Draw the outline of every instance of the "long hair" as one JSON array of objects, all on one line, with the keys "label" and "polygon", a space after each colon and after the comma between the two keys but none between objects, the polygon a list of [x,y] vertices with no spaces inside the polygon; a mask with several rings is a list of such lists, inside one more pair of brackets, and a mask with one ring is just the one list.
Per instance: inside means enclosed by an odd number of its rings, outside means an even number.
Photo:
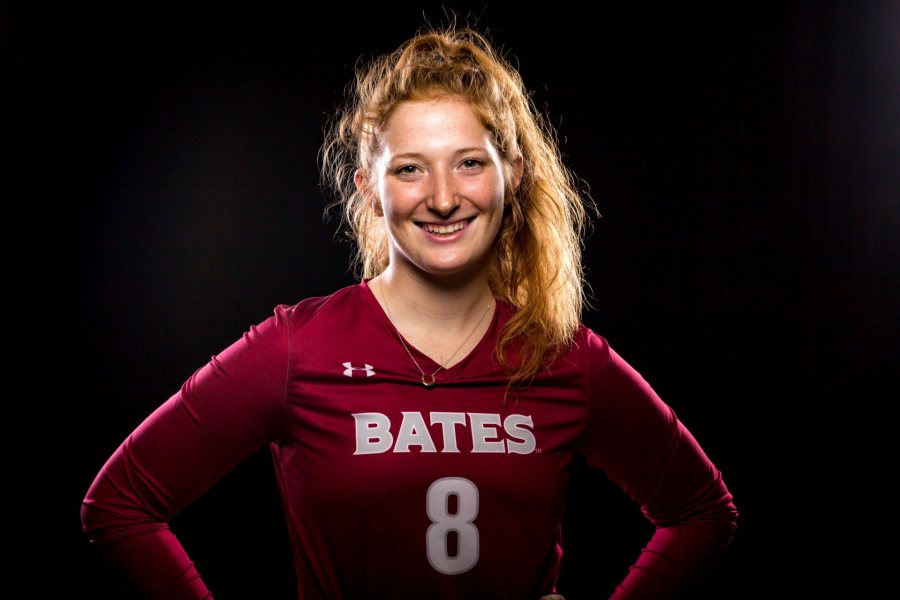
[{"label": "long hair", "polygon": [[387,227],[372,205],[354,186],[355,169],[369,170],[379,150],[377,133],[386,124],[397,104],[407,101],[458,95],[468,101],[485,128],[491,132],[507,166],[520,158],[524,165],[523,177],[517,190],[507,189],[507,208],[494,246],[488,281],[494,295],[517,309],[502,330],[494,351],[500,363],[509,373],[509,385],[528,384],[543,365],[550,362],[575,338],[585,300],[581,255],[582,239],[587,223],[586,206],[593,206],[588,196],[578,191],[576,178],[563,164],[552,127],[534,106],[517,70],[479,33],[471,29],[450,27],[419,32],[394,52],[373,59],[356,71],[356,78],[345,104],[331,121],[321,153],[322,180],[333,189],[337,198],[328,208],[340,207],[347,234],[357,243],[354,264],[358,275],[367,280],[383,272],[389,261]]}]

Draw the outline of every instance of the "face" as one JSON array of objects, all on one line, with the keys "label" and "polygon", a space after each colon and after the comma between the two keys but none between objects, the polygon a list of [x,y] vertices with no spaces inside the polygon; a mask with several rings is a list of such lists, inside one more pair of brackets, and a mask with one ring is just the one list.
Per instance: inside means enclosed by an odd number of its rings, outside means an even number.
[{"label": "face", "polygon": [[410,269],[431,275],[486,274],[491,250],[503,218],[505,190],[509,186],[516,186],[521,175],[520,169],[503,161],[490,133],[481,123],[467,101],[453,96],[439,99],[403,102],[397,106],[379,136],[380,152],[374,161],[371,173],[357,172],[357,185],[362,190],[367,176],[389,233],[391,269]]}]

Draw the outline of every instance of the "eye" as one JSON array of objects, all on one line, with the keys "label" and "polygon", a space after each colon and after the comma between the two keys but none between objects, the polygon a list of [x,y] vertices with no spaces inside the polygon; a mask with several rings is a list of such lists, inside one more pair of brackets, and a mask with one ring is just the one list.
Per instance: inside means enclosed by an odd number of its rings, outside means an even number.
[{"label": "eye", "polygon": [[465,169],[472,169],[477,168],[483,165],[483,161],[478,159],[470,158],[464,160],[460,165]]},{"label": "eye", "polygon": [[409,163],[408,165],[403,165],[399,167],[394,170],[395,174],[402,175],[407,175],[414,174],[418,171],[418,167]]}]

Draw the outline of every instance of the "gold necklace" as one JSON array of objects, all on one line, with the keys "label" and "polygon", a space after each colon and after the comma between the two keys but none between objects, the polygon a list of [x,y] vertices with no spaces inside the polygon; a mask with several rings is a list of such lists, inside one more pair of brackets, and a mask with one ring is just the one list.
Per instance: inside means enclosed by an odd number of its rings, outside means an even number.
[{"label": "gold necklace", "polygon": [[389,320],[394,327],[400,342],[419,371],[421,375],[421,383],[427,388],[434,386],[436,382],[435,376],[440,370],[445,368],[444,365],[449,364],[456,355],[471,337],[484,319],[494,302],[492,298],[479,320],[460,345],[448,359],[439,363],[439,367],[431,374],[427,375],[418,363],[405,342],[394,322],[383,289],[381,295]]}]

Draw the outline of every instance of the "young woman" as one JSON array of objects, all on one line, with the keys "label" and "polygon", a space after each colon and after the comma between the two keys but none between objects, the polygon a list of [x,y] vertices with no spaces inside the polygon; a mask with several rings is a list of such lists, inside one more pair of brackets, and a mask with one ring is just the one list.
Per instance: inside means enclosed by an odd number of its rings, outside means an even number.
[{"label": "young woman", "polygon": [[531,103],[518,73],[475,31],[450,29],[422,33],[359,72],[354,94],[336,118],[323,150],[323,171],[335,187],[349,228],[357,243],[361,282],[329,295],[282,307],[199,370],[127,438],[103,467],[85,497],[81,513],[86,534],[143,596],[205,599],[212,596],[166,522],[250,454],[267,444],[271,447],[294,553],[301,598],[552,598],[561,564],[560,522],[571,464],[579,455],[623,487],[657,528],[614,594],[614,598],[678,598],[695,587],[732,538],[737,514],[721,475],[685,427],[639,375],[601,337],[580,323],[583,295],[580,245],[586,210],[547,127]]}]

